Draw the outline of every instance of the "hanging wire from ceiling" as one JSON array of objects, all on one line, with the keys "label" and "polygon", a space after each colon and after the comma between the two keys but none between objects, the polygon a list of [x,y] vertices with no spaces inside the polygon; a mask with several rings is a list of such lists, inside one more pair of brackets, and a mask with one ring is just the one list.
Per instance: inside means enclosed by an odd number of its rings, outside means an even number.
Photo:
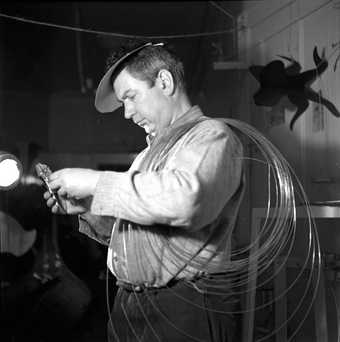
[{"label": "hanging wire from ceiling", "polygon": [[[269,40],[278,35],[290,27],[305,19],[321,9],[322,8],[326,6],[334,0],[328,0],[310,11],[301,16],[298,17],[290,22],[286,25],[281,28],[263,39],[259,41],[251,47],[253,48],[262,44]],[[258,22],[248,27],[248,29],[252,29],[260,23],[261,23],[268,18],[269,18],[269,16]],[[291,4],[291,2],[281,8],[281,10]]]},{"label": "hanging wire from ceiling", "polygon": [[235,17],[232,15],[222,7],[219,5],[214,1],[209,1],[209,3],[218,9],[228,17],[232,20],[232,24],[233,28],[232,27],[233,35],[233,51],[235,52],[237,48],[236,44],[237,40],[237,26]]},{"label": "hanging wire from ceiling", "polygon": [[[254,28],[259,22],[255,23],[248,27],[235,27],[230,29],[207,32],[172,35],[136,35],[94,30],[66,25],[61,25],[48,22],[39,21],[16,16],[12,16],[0,12],[0,18],[1,18],[39,25],[61,29],[68,30],[113,37],[132,39],[170,39],[193,38],[231,34],[237,35],[238,32]],[[278,35],[289,27],[294,25],[298,22],[305,19],[330,3],[334,0],[328,0],[305,14],[295,19],[280,29],[254,44],[251,48],[254,48],[260,45]],[[222,11],[222,12],[229,17],[233,16],[214,1],[210,1],[211,4]],[[293,1],[290,2],[279,8],[280,11],[290,5]],[[336,48],[328,58],[328,60],[337,50]],[[336,3],[333,8],[337,9],[338,3]],[[261,20],[262,23],[267,17]]]},{"label": "hanging wire from ceiling", "polygon": [[11,16],[0,12],[0,17],[4,18],[18,21],[28,23],[40,25],[62,29],[75,31],[94,34],[101,35],[117,37],[121,38],[136,39],[168,39],[191,38],[207,36],[221,35],[234,32],[234,30],[232,29],[215,31],[211,32],[193,33],[189,34],[169,35],[135,35],[119,33],[86,29],[81,28],[67,25],[62,25],[39,21],[28,19],[21,17],[15,16]]}]

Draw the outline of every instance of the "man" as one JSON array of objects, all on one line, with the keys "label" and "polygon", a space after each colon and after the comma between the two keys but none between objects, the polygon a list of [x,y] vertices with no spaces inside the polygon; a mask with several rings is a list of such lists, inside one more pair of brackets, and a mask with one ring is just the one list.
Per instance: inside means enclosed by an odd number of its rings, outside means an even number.
[{"label": "man", "polygon": [[[117,279],[118,289],[108,326],[109,337],[114,341],[232,341],[234,330],[233,311],[235,302],[230,294],[229,261],[231,237],[243,192],[242,169],[242,145],[228,126],[220,120],[209,118],[203,114],[198,106],[192,106],[186,91],[183,66],[179,59],[162,44],[147,43],[115,57],[97,88],[95,106],[101,112],[112,112],[122,103],[126,118],[143,128],[147,134],[147,146],[136,158],[127,172],[102,171],[75,168],[58,170],[50,175],[50,188],[57,193],[67,214],[79,214],[80,231],[108,246],[108,266]],[[44,196],[53,213],[61,213],[61,207],[47,191]]]}]

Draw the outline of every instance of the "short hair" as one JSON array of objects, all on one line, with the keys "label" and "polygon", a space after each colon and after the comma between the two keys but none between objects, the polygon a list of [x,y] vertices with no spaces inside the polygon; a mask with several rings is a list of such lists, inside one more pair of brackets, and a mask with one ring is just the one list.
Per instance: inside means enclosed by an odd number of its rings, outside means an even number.
[{"label": "short hair", "polygon": [[[125,68],[131,75],[140,80],[147,82],[150,87],[154,86],[159,71],[163,69],[167,70],[172,74],[175,86],[184,91],[186,89],[183,63],[173,50],[168,46],[166,47],[162,45],[150,45],[145,47],[123,60],[121,64],[120,63],[112,74],[110,81],[112,85],[119,73]],[[132,44],[122,46],[118,51],[111,54],[107,61],[107,70],[128,52],[141,45],[140,42],[138,45],[133,47]]]}]

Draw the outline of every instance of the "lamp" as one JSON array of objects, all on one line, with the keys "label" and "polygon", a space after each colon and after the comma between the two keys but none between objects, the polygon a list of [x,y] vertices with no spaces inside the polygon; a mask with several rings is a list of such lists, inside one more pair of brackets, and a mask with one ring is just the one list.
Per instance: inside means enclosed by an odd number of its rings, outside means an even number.
[{"label": "lamp", "polygon": [[18,183],[22,174],[23,169],[21,163],[14,155],[4,151],[0,151],[0,190],[8,190],[16,186]]}]

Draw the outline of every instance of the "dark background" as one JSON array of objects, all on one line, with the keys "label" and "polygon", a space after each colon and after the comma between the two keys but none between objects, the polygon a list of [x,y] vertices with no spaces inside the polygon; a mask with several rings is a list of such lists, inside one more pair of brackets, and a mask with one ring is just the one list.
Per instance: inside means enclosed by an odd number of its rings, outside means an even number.
[{"label": "dark background", "polygon": [[[26,141],[33,140],[49,151],[66,151],[87,152],[89,148],[94,152],[112,152],[112,147],[120,152],[124,152],[123,144],[127,150],[138,150],[143,143],[143,133],[140,129],[132,127],[122,117],[100,116],[93,107],[94,91],[105,70],[106,59],[112,51],[134,36],[161,36],[193,34],[233,29],[233,21],[220,10],[207,1],[142,2],[112,2],[12,2],[0,4],[0,12],[8,15],[61,26],[77,27],[98,32],[132,35],[126,38],[98,33],[79,32],[73,30],[36,24],[0,17],[0,89],[2,94],[1,103],[1,134],[17,141]],[[233,34],[227,33],[209,36],[187,37],[167,39],[154,37],[151,41],[163,41],[173,46],[184,61],[190,96],[194,102],[202,102],[200,95],[203,90],[207,90],[207,74],[211,70],[213,61],[219,58],[214,44],[219,44],[227,57],[233,58]],[[237,14],[242,6],[240,1],[224,1],[216,3],[233,15]],[[82,142],[70,140],[67,127],[83,129],[84,134]],[[52,131],[65,131],[66,143],[58,142]],[[122,137],[112,142],[114,134],[135,135],[134,141]],[[106,131],[104,127],[113,126],[120,127],[116,131]],[[79,123],[79,117],[84,119],[84,123]],[[93,127],[88,131],[86,124]]]},{"label": "dark background", "polygon": [[[95,90],[104,72],[107,56],[122,44],[137,35],[146,37],[137,39],[144,42],[148,36],[173,36],[228,30],[233,28],[233,21],[220,10],[207,1],[136,2],[124,1],[105,2],[6,2],[0,4],[1,14],[54,25],[54,27],[7,18],[0,16],[0,149],[15,153],[22,162],[26,173],[32,172],[32,163],[42,156],[48,160],[53,169],[72,165],[123,170],[128,167],[127,162],[114,163],[111,158],[112,154],[124,155],[138,152],[145,144],[145,132],[124,119],[122,112],[106,115],[99,114],[93,107]],[[106,248],[78,233],[77,217],[52,217],[42,199],[43,187],[19,185],[15,190],[0,193],[0,209],[14,217],[22,227],[24,233],[36,229],[38,233],[36,242],[31,250],[19,256],[1,253],[1,326],[6,327],[0,334],[1,341],[106,341],[107,301],[111,304],[115,290],[114,279],[106,271]],[[235,87],[233,71],[215,71],[212,66],[214,61],[232,60],[236,53],[232,34],[227,33],[208,36],[161,38],[149,38],[154,42],[163,41],[173,46],[184,61],[191,100],[211,114],[229,113]],[[57,246],[62,259],[62,271],[50,281],[42,283],[31,277],[35,269],[43,264],[44,256],[55,257],[56,249],[47,246],[46,238],[51,243],[51,227],[57,223]],[[241,10],[242,1],[218,1],[217,4],[234,16]],[[100,154],[109,156],[97,164],[89,163]],[[79,32],[69,28],[76,27],[97,32]],[[117,37],[119,33],[130,37]]]}]

